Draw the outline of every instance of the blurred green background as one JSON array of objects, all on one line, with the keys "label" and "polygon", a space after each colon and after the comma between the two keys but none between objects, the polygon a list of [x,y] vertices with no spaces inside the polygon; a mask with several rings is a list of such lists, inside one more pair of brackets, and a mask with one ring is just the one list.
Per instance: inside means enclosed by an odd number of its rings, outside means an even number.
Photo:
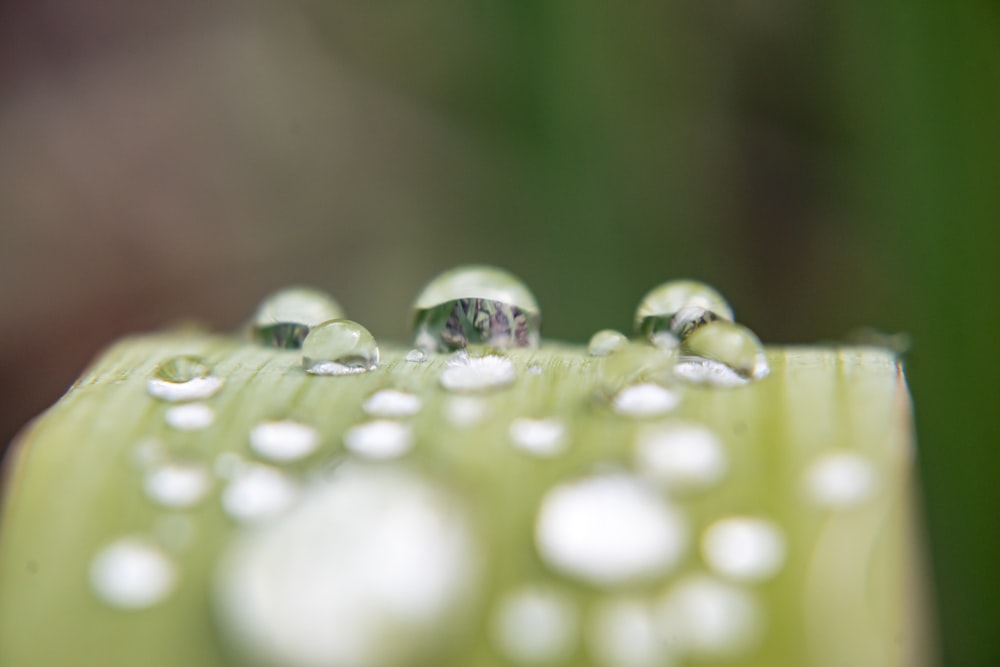
[{"label": "blurred green background", "polygon": [[713,283],[729,297],[739,317],[771,344],[839,339],[860,324],[912,335],[907,371],[916,406],[920,468],[945,665],[1000,665],[1000,457],[997,437],[1000,213],[1000,3],[881,0],[667,0],[659,2],[295,2],[8,0],[0,6],[0,429],[0,443],[57,398],[101,347],[121,335],[195,318],[217,328],[236,327],[265,291],[293,282],[326,288],[379,337],[406,338],[409,303],[421,284],[443,268],[472,261],[496,263],[524,277],[542,304],[546,335],[581,342],[600,327],[626,328],[644,290],[668,278],[690,276]]}]

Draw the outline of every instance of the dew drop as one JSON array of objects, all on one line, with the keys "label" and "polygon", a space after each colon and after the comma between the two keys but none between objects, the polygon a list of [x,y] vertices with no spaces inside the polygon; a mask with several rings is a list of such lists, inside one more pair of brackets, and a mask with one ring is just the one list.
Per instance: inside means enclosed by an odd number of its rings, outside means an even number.
[{"label": "dew drop", "polygon": [[618,414],[633,417],[652,417],[664,415],[675,409],[681,400],[677,392],[655,383],[641,383],[622,388],[612,398],[612,408]]},{"label": "dew drop", "polygon": [[727,467],[726,456],[720,439],[709,429],[701,425],[687,422],[676,422],[642,431],[638,439],[635,454],[635,466],[642,474],[663,484],[668,491],[682,493],[703,489],[718,483],[724,477]]},{"label": "dew drop", "polygon": [[483,344],[501,348],[522,347],[537,347],[539,342],[540,311],[534,297],[523,282],[508,272],[494,267],[474,265],[460,267],[443,273],[431,281],[418,296],[414,304],[414,345],[429,351],[451,351],[464,348],[471,344]]},{"label": "dew drop", "polygon": [[726,321],[716,321],[694,330],[683,342],[681,349],[683,354],[710,360],[726,365],[742,378],[749,379],[760,379],[770,373],[762,344],[755,334],[744,326]]},{"label": "dew drop", "polygon": [[673,369],[674,376],[680,380],[693,384],[703,384],[718,387],[734,387],[743,386],[749,383],[748,379],[742,376],[725,364],[717,361],[695,357],[681,357]]},{"label": "dew drop", "polygon": [[256,425],[250,432],[249,439],[251,449],[263,458],[278,462],[284,462],[297,460],[307,456],[316,450],[320,440],[319,432],[311,426],[299,422],[288,420],[262,422]]},{"label": "dew drop", "polygon": [[480,398],[469,396],[454,396],[448,398],[444,406],[444,418],[454,427],[464,429],[474,427],[483,421],[489,414],[489,406],[486,401]]},{"label": "dew drop", "polygon": [[194,431],[206,429],[214,423],[215,413],[211,407],[203,403],[191,403],[168,408],[164,415],[166,423],[174,429],[186,431]]},{"label": "dew drop", "polygon": [[125,537],[106,546],[93,558],[90,567],[90,581],[96,595],[107,604],[122,609],[140,609],[150,607],[165,599],[173,590],[177,582],[177,572],[172,562],[160,549],[143,538],[135,537]]},{"label": "dew drop", "polygon": [[344,443],[346,448],[357,456],[372,460],[385,460],[399,457],[409,451],[413,443],[413,434],[409,425],[399,422],[387,420],[375,420],[354,426],[347,430],[344,435]]},{"label": "dew drop", "polygon": [[408,351],[404,358],[406,362],[422,363],[427,361],[427,354],[421,349],[415,348]]},{"label": "dew drop", "polygon": [[302,343],[303,365],[307,372],[318,375],[346,375],[362,373],[373,370],[377,367],[379,359],[379,350],[374,337],[364,326],[350,320],[333,320],[324,322],[313,327]]},{"label": "dew drop", "polygon": [[592,612],[587,637],[588,650],[596,663],[605,667],[665,667],[672,663],[659,636],[651,606],[641,600],[630,598],[616,598],[599,602]]},{"label": "dew drop", "polygon": [[509,359],[498,355],[489,355],[477,357],[462,353],[451,356],[440,376],[440,383],[447,390],[457,392],[479,392],[492,390],[512,384],[516,378],[516,373],[514,365]]},{"label": "dew drop", "polygon": [[224,511],[233,519],[242,523],[254,522],[274,517],[284,512],[297,500],[299,490],[296,481],[273,467],[257,464],[247,464],[236,471],[222,493],[221,501]]},{"label": "dew drop", "polygon": [[155,398],[172,402],[177,402],[206,399],[216,394],[222,387],[224,383],[223,379],[210,375],[210,369],[201,358],[192,356],[174,357],[159,365],[151,378],[147,382],[147,392]]},{"label": "dew drop", "polygon": [[639,480],[625,475],[599,475],[555,487],[544,496],[535,527],[536,546],[544,561],[556,570],[598,586],[607,586],[655,578],[672,568],[680,558],[687,544],[687,527],[683,516]]},{"label": "dew drop", "polygon": [[610,329],[596,331],[590,339],[588,345],[588,353],[592,356],[596,356],[600,357],[607,356],[619,350],[628,344],[628,340],[625,335],[618,331]]},{"label": "dew drop", "polygon": [[298,506],[282,518],[237,538],[216,571],[216,608],[226,638],[250,661],[296,667],[427,664],[451,664],[442,654],[450,639],[467,632],[468,606],[476,591],[478,556],[465,518],[461,513],[462,504],[418,478],[398,470],[349,463],[339,467],[330,480],[312,487]]},{"label": "dew drop", "polygon": [[576,611],[567,597],[552,589],[535,586],[517,590],[503,597],[494,616],[492,626],[494,641],[501,652],[512,661],[528,665],[547,664],[564,660],[572,654],[578,634],[578,620]]},{"label": "dew drop", "polygon": [[817,459],[807,471],[805,481],[807,491],[814,502],[822,507],[835,508],[848,508],[861,505],[871,497],[876,487],[877,475],[869,461],[860,455],[847,451],[832,451]]},{"label": "dew drop", "polygon": [[786,551],[784,536],[776,525],[764,519],[744,517],[732,517],[717,521],[707,528],[702,537],[701,550],[703,558],[716,573],[731,580],[745,582],[755,582],[769,578],[779,571],[784,563]]},{"label": "dew drop", "polygon": [[656,605],[656,618],[660,633],[670,646],[690,655],[709,657],[730,657],[753,646],[761,634],[763,622],[761,611],[755,598],[747,591],[704,575],[691,575],[674,585]]},{"label": "dew drop", "polygon": [[533,375],[541,375],[543,372],[543,366],[536,364],[532,364],[527,367],[527,373]]},{"label": "dew drop", "polygon": [[565,450],[567,442],[565,425],[561,420],[553,418],[541,419],[517,418],[511,424],[509,430],[510,439],[517,448],[539,457],[550,457],[558,455]]},{"label": "dew drop", "polygon": [[374,393],[363,403],[362,408],[367,414],[378,417],[409,417],[418,413],[422,407],[422,400],[416,395],[394,389],[383,389]]},{"label": "dew drop", "polygon": [[678,280],[665,283],[648,292],[641,301],[635,315],[635,330],[652,339],[661,332],[665,332],[677,338],[684,338],[702,325],[715,320],[733,320],[733,310],[719,292],[704,283],[688,280]]},{"label": "dew drop", "polygon": [[147,497],[154,502],[164,507],[179,508],[191,507],[203,500],[211,485],[211,479],[206,469],[200,465],[185,463],[166,463],[152,468],[146,474],[144,480],[144,490]]},{"label": "dew drop", "polygon": [[344,317],[341,307],[331,296],[319,290],[301,287],[292,287],[275,292],[263,300],[256,311],[252,324],[252,335],[256,340],[269,346],[286,349],[298,349],[303,343],[311,327],[327,321],[340,319]]}]

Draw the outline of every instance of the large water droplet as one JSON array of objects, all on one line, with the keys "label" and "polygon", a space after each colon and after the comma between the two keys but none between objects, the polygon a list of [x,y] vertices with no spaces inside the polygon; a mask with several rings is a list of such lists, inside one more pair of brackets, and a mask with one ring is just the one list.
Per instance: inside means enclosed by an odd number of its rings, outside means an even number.
[{"label": "large water droplet", "polygon": [[778,527],[771,522],[763,519],[743,517],[733,517],[717,521],[707,528],[701,539],[701,551],[704,559],[715,572],[734,581],[753,582],[764,580],[774,575],[783,565],[786,551],[784,538]]},{"label": "large water droplet", "polygon": [[672,664],[659,635],[650,605],[639,599],[631,598],[616,598],[599,602],[592,613],[587,634],[587,646],[595,662],[604,667],[663,667]]},{"label": "large water droplet", "polygon": [[719,439],[711,430],[698,424],[683,422],[676,422],[671,424],[647,429],[640,434],[636,445],[635,460],[637,469],[644,475],[661,483],[670,493],[682,493],[706,488],[720,481],[725,474],[727,467],[726,455]]},{"label": "large water droplet", "polygon": [[718,319],[733,320],[733,310],[719,292],[704,283],[688,280],[678,280],[665,283],[653,289],[644,296],[637,309],[635,317],[635,330],[652,339],[662,332],[678,338],[683,338],[702,325]]},{"label": "large water droplet", "polygon": [[496,347],[537,347],[539,342],[540,312],[534,297],[523,282],[504,270],[487,266],[466,266],[450,270],[438,276],[425,287],[415,301],[414,345],[430,351],[450,351],[460,349],[472,344],[484,344]]},{"label": "large water droplet", "polygon": [[334,320],[321,323],[311,329],[302,344],[303,365],[308,373],[320,375],[346,375],[362,373],[376,369],[379,359],[379,350],[375,339],[365,327],[350,320]]},{"label": "large water droplet", "polygon": [[848,451],[831,451],[817,459],[807,471],[805,481],[807,491],[816,504],[825,507],[842,509],[857,506],[868,500],[876,489],[877,474],[869,461],[858,454]]},{"label": "large water droplet", "polygon": [[237,469],[222,493],[221,501],[224,511],[233,519],[240,522],[252,522],[266,519],[279,515],[291,506],[298,497],[298,484],[291,478],[273,467],[257,464],[248,464]]},{"label": "large water droplet", "polygon": [[107,604],[124,609],[139,609],[152,606],[166,598],[175,587],[177,580],[177,572],[171,561],[159,548],[142,538],[136,537],[125,537],[103,548],[92,560],[90,568],[90,581],[95,593]]},{"label": "large water droplet", "polygon": [[503,596],[493,620],[493,637],[500,651],[512,661],[530,665],[547,664],[564,660],[573,652],[578,632],[578,620],[576,611],[567,597],[552,589],[540,587],[527,587]]},{"label": "large water droplet", "polygon": [[344,435],[344,443],[346,448],[353,453],[363,458],[374,460],[385,460],[399,457],[406,453],[413,445],[413,436],[411,428],[407,424],[388,420],[376,420],[357,425],[347,430]]},{"label": "large water droplet", "polygon": [[656,616],[661,635],[667,638],[673,647],[688,654],[707,657],[726,657],[734,655],[753,646],[760,636],[763,623],[762,615],[756,599],[747,591],[703,575],[691,575],[675,584],[656,605]]},{"label": "large water droplet", "polygon": [[601,475],[558,486],[545,495],[535,525],[535,542],[541,557],[553,568],[595,585],[608,586],[655,578],[672,568],[681,557],[688,541],[686,522],[679,512],[664,502],[658,494],[636,479],[622,475]]},{"label": "large water droplet", "polygon": [[626,336],[618,331],[610,329],[596,331],[590,339],[588,345],[588,353],[592,356],[607,356],[629,344]]},{"label": "large water droplet", "polygon": [[718,362],[730,368],[743,379],[760,379],[770,373],[762,344],[755,334],[744,326],[726,321],[716,321],[694,330],[683,342],[681,348],[682,354]]},{"label": "large water droplet", "polygon": [[253,318],[252,327],[253,337],[260,342],[275,347],[289,349],[297,349],[301,346],[311,327],[326,321],[340,319],[344,317],[341,307],[331,296],[319,290],[301,287],[291,287],[271,294],[261,302]]},{"label": "large water droplet", "polygon": [[543,419],[517,418],[510,424],[509,433],[512,443],[521,450],[540,457],[550,457],[558,455],[565,450],[567,441],[565,424],[560,419],[550,418]]},{"label": "large water droplet", "polygon": [[217,570],[216,606],[225,635],[248,661],[296,667],[383,665],[387,666],[452,664],[442,649],[451,638],[463,636],[471,616],[467,605],[476,589],[478,563],[471,534],[461,512],[463,505],[425,482],[401,471],[347,463],[338,468],[329,481],[314,486],[295,509],[276,521],[238,537]]},{"label": "large water droplet", "polygon": [[319,443],[320,437],[319,432],[312,426],[289,420],[263,422],[257,425],[251,430],[249,438],[251,449],[263,458],[280,462],[297,460],[309,455],[315,450]]},{"label": "large water droplet", "polygon": [[516,378],[516,371],[513,363],[507,358],[497,355],[490,355],[478,357],[468,355],[463,352],[455,355],[450,358],[440,376],[440,383],[447,390],[458,392],[479,392],[492,390],[512,384]]},{"label": "large water droplet", "polygon": [[163,400],[175,402],[205,399],[214,395],[220,390],[224,383],[223,379],[210,375],[210,367],[198,356],[176,356],[159,365],[151,378],[147,382],[147,391],[151,396]]},{"label": "large water droplet", "polygon": [[195,464],[181,463],[166,463],[152,468],[146,473],[144,481],[144,490],[149,499],[163,506],[177,508],[191,507],[201,501],[207,493],[211,484],[210,475],[204,467]]}]

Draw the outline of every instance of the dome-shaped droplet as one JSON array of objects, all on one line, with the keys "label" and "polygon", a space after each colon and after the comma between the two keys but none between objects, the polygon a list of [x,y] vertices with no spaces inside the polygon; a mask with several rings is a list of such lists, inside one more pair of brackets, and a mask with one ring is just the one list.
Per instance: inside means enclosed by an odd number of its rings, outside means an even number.
[{"label": "dome-shaped droplet", "polygon": [[703,358],[721,363],[730,368],[743,378],[758,379],[767,375],[769,370],[763,347],[756,335],[746,327],[728,321],[716,321],[701,327],[692,332],[683,342],[681,349],[682,354]]},{"label": "dome-shaped droplet", "polygon": [[379,360],[379,350],[375,339],[365,327],[350,320],[333,320],[319,324],[311,329],[302,344],[303,366],[307,372],[319,375],[346,375],[366,372],[375,369]]},{"label": "dome-shaped droplet", "polygon": [[344,318],[344,314],[339,304],[329,295],[319,290],[301,287],[291,287],[271,294],[261,302],[253,318],[252,327],[253,337],[260,342],[273,347],[289,349],[299,349],[311,327],[326,321]]},{"label": "dome-shaped droplet", "polygon": [[629,344],[625,335],[618,331],[610,329],[603,329],[593,334],[588,344],[588,353],[592,356],[607,356]]},{"label": "dome-shaped droplet", "polygon": [[211,369],[200,357],[184,355],[171,358],[160,364],[147,383],[147,392],[152,396],[162,400],[174,402],[200,400],[210,397],[219,391],[224,383],[223,379],[210,375]]},{"label": "dome-shaped droplet", "polygon": [[682,339],[701,326],[715,320],[733,321],[733,310],[719,292],[704,283],[688,280],[678,280],[665,283],[648,292],[641,301],[635,316],[635,329],[652,340],[659,334],[669,333],[678,338]]},{"label": "dome-shaped droplet", "polygon": [[464,266],[445,272],[430,282],[419,295],[414,304],[414,345],[429,351],[450,351],[464,348],[471,344],[483,344],[499,347],[537,347],[539,342],[540,312],[535,298],[522,281],[504,270],[487,266]]}]

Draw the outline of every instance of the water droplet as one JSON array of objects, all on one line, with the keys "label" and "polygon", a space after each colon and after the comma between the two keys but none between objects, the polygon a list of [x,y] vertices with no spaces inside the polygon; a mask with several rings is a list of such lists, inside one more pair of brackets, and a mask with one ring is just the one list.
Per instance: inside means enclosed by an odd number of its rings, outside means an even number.
[{"label": "water droplet", "polygon": [[541,419],[517,418],[510,424],[509,433],[511,440],[515,446],[522,450],[540,457],[551,457],[559,454],[566,449],[566,426],[561,420],[553,418]]},{"label": "water droplet", "polygon": [[144,481],[144,490],[147,497],[154,502],[165,507],[182,508],[194,506],[204,498],[210,488],[211,480],[207,470],[199,465],[187,463],[167,463],[153,468],[146,473]]},{"label": "water droplet", "polygon": [[635,327],[637,331],[650,338],[661,332],[666,332],[678,338],[684,338],[702,325],[715,320],[733,320],[733,310],[719,292],[704,283],[688,280],[678,280],[665,283],[648,292],[641,301],[635,316]]},{"label": "water droplet", "polygon": [[374,460],[385,460],[399,457],[409,451],[413,443],[413,436],[410,427],[404,423],[387,420],[376,420],[357,425],[347,430],[344,435],[344,444],[349,451],[363,458]]},{"label": "water droplet", "polygon": [[610,355],[628,344],[628,340],[626,336],[618,331],[610,329],[600,330],[593,334],[588,344],[588,353],[592,356],[597,356],[601,357]]},{"label": "water droplet", "polygon": [[767,375],[769,370],[763,347],[756,335],[744,326],[726,321],[716,321],[696,329],[684,341],[681,348],[683,354],[711,360],[724,364],[744,378],[758,379]]},{"label": "water droplet", "polygon": [[659,636],[652,610],[648,604],[640,600],[631,598],[616,598],[599,602],[592,612],[587,638],[588,649],[596,663],[608,667],[665,667],[672,663]]},{"label": "water droplet", "polygon": [[383,389],[374,393],[363,403],[362,408],[369,415],[380,417],[408,417],[416,414],[422,409],[422,400],[416,395],[393,389]]},{"label": "water droplet", "polygon": [[670,412],[676,408],[680,401],[680,397],[677,392],[655,383],[641,383],[622,388],[612,399],[612,408],[618,414],[633,417],[651,417],[660,416]]},{"label": "water droplet", "polygon": [[300,287],[292,287],[275,292],[263,300],[256,311],[252,325],[253,337],[260,342],[273,347],[288,349],[297,349],[301,346],[311,327],[327,321],[340,319],[344,317],[341,307],[331,296],[319,290]]},{"label": "water droplet", "polygon": [[675,584],[656,605],[656,616],[661,635],[667,639],[668,644],[688,654],[710,657],[726,657],[734,655],[753,646],[761,634],[763,621],[757,600],[746,591],[703,575],[692,575]]},{"label": "water droplet", "polygon": [[448,398],[444,406],[445,419],[454,427],[466,429],[475,426],[483,421],[489,415],[489,405],[482,399],[469,396],[456,396]]},{"label": "water droplet", "polygon": [[578,632],[578,620],[576,611],[567,597],[551,589],[540,587],[525,587],[507,595],[501,600],[493,621],[493,637],[500,651],[512,661],[525,664],[545,664],[565,660],[573,651]]},{"label": "water droplet", "polygon": [[252,522],[271,518],[280,514],[293,505],[298,496],[298,484],[291,478],[273,467],[257,464],[247,464],[236,471],[222,493],[221,501],[224,511],[233,519],[240,522]]},{"label": "water droplet", "polygon": [[379,351],[375,339],[367,329],[358,323],[348,320],[334,320],[321,323],[312,328],[302,344],[303,365],[307,372],[319,375],[347,375],[367,372],[376,369],[379,359]]},{"label": "water droplet", "polygon": [[464,348],[471,344],[484,344],[496,347],[537,347],[539,342],[540,311],[534,297],[522,281],[504,270],[486,266],[464,266],[443,273],[430,282],[415,300],[414,344],[423,349],[433,351],[451,351]]},{"label": "water droplet", "polygon": [[725,364],[717,361],[692,357],[681,357],[673,369],[673,373],[676,378],[694,384],[705,384],[718,387],[736,387],[748,384],[749,380],[741,375]]},{"label": "water droplet", "polygon": [[491,355],[476,357],[465,354],[457,354],[450,358],[440,377],[440,383],[447,390],[459,392],[473,392],[486,391],[506,386],[514,382],[516,375],[514,364],[507,358],[496,355]]},{"label": "water droplet", "polygon": [[291,420],[261,422],[251,430],[249,438],[251,449],[263,458],[279,462],[292,461],[300,459],[312,453],[319,444],[320,436],[317,430],[311,426]]},{"label": "water droplet", "polygon": [[141,609],[155,605],[171,593],[177,583],[177,572],[169,558],[156,546],[139,537],[126,537],[111,543],[96,554],[90,565],[90,581],[95,593],[107,604],[124,609]]},{"label": "water droplet", "polygon": [[782,533],[772,522],[762,519],[742,517],[733,517],[717,521],[707,528],[701,539],[701,551],[704,559],[716,573],[735,581],[754,582],[766,579],[774,575],[784,564],[786,549]]},{"label": "water droplet", "polygon": [[541,556],[551,567],[595,585],[605,586],[658,577],[676,564],[687,545],[687,527],[683,516],[637,479],[622,475],[601,475],[558,486],[546,494],[539,512],[535,528],[535,542]]},{"label": "water droplet", "polygon": [[422,363],[427,361],[427,355],[425,351],[418,348],[410,349],[405,356],[405,361],[417,363]]},{"label": "water droplet", "polygon": [[813,501],[822,507],[839,508],[847,508],[859,505],[868,500],[875,490],[877,479],[876,472],[868,460],[857,454],[847,451],[832,451],[819,458],[811,465],[806,474],[806,488]]},{"label": "water droplet", "polygon": [[147,392],[155,398],[167,401],[177,402],[206,399],[216,394],[222,387],[224,383],[223,379],[210,375],[210,369],[201,358],[193,356],[178,356],[170,359],[158,366],[153,377],[147,381]]},{"label": "water droplet", "polygon": [[193,431],[206,429],[214,423],[215,413],[211,407],[203,403],[191,403],[170,407],[164,414],[165,420],[168,425],[178,430]]},{"label": "water droplet", "polygon": [[648,429],[641,433],[636,446],[635,465],[641,473],[663,484],[669,492],[685,493],[706,488],[720,481],[726,473],[727,461],[722,444],[712,431],[702,425],[685,422],[676,422],[671,424]]},{"label": "water droplet", "polygon": [[[297,507],[280,519],[239,537],[224,557],[213,588],[225,636],[243,656],[258,662],[294,667],[426,664],[452,664],[442,652],[451,638],[467,632],[468,605],[476,590],[478,559],[467,523],[461,512],[463,504],[403,471],[348,463],[338,468],[329,481],[312,487]],[[432,655],[440,660],[419,660]]]},{"label": "water droplet", "polygon": [[527,373],[533,375],[541,375],[543,372],[543,366],[536,364],[532,364],[527,367]]}]

